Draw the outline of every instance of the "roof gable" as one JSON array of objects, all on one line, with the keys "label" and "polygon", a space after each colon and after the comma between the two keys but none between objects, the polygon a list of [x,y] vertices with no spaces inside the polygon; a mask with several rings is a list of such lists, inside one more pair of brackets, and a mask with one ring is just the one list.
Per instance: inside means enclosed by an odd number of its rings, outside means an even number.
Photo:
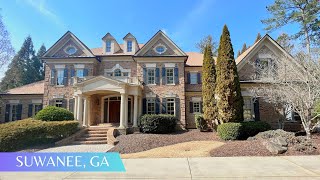
[{"label": "roof gable", "polygon": [[[136,56],[187,56],[168,36],[160,30],[134,55]],[[164,53],[160,54],[158,54],[155,50],[156,46],[158,46],[159,45],[166,47]]]},{"label": "roof gable", "polygon": [[265,47],[271,51],[275,54],[283,53],[283,55],[287,56],[292,58],[292,56],[286,51],[272,38],[267,34],[257,42],[255,43],[248,49],[237,58],[235,60],[238,68],[238,72],[246,63],[246,62],[259,52],[259,51]]},{"label": "roof gable", "polygon": [[[94,57],[93,53],[90,50],[86,45],[75,36],[72,32],[68,31],[52,46],[51,46],[43,56],[44,57],[89,57]],[[74,54],[70,55],[66,53],[66,48],[68,48],[69,47],[73,47],[77,50],[76,51]]]}]

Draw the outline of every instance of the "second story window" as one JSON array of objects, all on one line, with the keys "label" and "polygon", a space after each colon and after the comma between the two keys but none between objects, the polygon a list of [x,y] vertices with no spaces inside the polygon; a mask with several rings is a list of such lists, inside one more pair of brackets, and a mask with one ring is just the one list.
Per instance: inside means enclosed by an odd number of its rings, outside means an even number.
[{"label": "second story window", "polygon": [[121,70],[120,69],[116,69],[114,72],[114,76],[118,77],[121,76]]},{"label": "second story window", "polygon": [[147,83],[150,84],[155,84],[155,69],[151,68],[152,69],[147,69]]},{"label": "second story window", "polygon": [[197,73],[190,73],[190,84],[198,84],[197,80],[198,82],[197,78],[198,79]]},{"label": "second story window", "polygon": [[57,69],[57,81],[56,85],[64,85],[64,69]]},{"label": "second story window", "polygon": [[166,80],[167,84],[174,84],[174,68],[166,68]]},{"label": "second story window", "polygon": [[132,41],[127,41],[127,52],[132,52]]},{"label": "second story window", "polygon": [[109,40],[107,41],[106,42],[106,52],[111,52],[111,41]]}]

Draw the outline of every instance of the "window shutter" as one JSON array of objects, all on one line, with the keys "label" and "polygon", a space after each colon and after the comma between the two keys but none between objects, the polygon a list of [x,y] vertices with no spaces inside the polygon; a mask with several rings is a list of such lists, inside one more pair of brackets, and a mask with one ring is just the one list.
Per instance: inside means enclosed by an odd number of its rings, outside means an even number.
[{"label": "window shutter", "polygon": [[44,109],[43,108],[43,104],[39,104],[41,105],[41,109],[40,110]]},{"label": "window shutter", "polygon": [[49,100],[49,106],[54,106],[54,100]]},{"label": "window shutter", "polygon": [[69,99],[69,111],[73,113],[74,113],[74,99]]},{"label": "window shutter", "polygon": [[162,85],[165,85],[166,83],[166,71],[165,67],[162,67]]},{"label": "window shutter", "polygon": [[51,82],[50,80],[51,83],[49,84],[54,85],[57,84],[55,82],[55,78],[56,70],[55,69],[51,69]]},{"label": "window shutter", "polygon": [[203,113],[203,102],[201,100],[200,105],[200,113]]},{"label": "window shutter", "polygon": [[190,101],[189,105],[190,107],[190,113],[193,113],[193,102]]},{"label": "window shutter", "polygon": [[21,120],[22,110],[22,104],[18,104],[17,107],[17,120]]},{"label": "window shutter", "polygon": [[175,79],[174,77],[175,80],[175,84],[179,84],[179,74],[178,67],[175,67],[174,69],[174,73]]},{"label": "window shutter", "polygon": [[67,101],[68,100],[64,99],[62,101],[62,108],[65,108],[66,110],[67,106]]},{"label": "window shutter", "polygon": [[160,75],[159,68],[156,68],[155,77],[156,75],[156,84],[159,85],[160,83],[160,76],[159,78]]},{"label": "window shutter", "polygon": [[11,108],[10,104],[6,104],[5,115],[5,122],[9,122],[9,120]]},{"label": "window shutter", "polygon": [[88,76],[89,71],[88,73],[89,70],[85,68],[84,70],[83,68],[83,75],[84,77]]},{"label": "window shutter", "polygon": [[201,73],[197,73],[197,82],[198,84],[202,84]]},{"label": "window shutter", "polygon": [[156,98],[155,105],[155,114],[159,114],[160,112],[159,107],[160,109],[160,99],[158,98]]},{"label": "window shutter", "polygon": [[260,121],[260,117],[259,106],[259,99],[257,98],[254,102],[254,109],[255,121]]},{"label": "window shutter", "polygon": [[64,70],[64,85],[66,86],[68,82],[68,70],[66,67]]},{"label": "window shutter", "polygon": [[143,81],[146,85],[148,83],[147,80],[147,69],[145,68],[143,68]]},{"label": "window shutter", "polygon": [[33,113],[33,104],[29,104],[28,107],[28,117],[32,117]]},{"label": "window shutter", "polygon": [[76,69],[71,69],[71,71],[70,76],[71,74],[70,78],[71,76],[70,81],[70,85],[73,85],[74,84],[75,70]]},{"label": "window shutter", "polygon": [[185,83],[190,84],[190,72],[187,72],[187,82]]},{"label": "window shutter", "polygon": [[147,109],[146,105],[147,107],[146,98],[143,98],[143,109],[142,107],[143,111],[143,114],[146,114],[146,107]]},{"label": "window shutter", "polygon": [[167,101],[166,103],[166,98],[162,98],[162,114],[166,114],[166,105]]},{"label": "window shutter", "polygon": [[180,116],[180,99],[179,98],[175,98],[175,115],[178,119]]}]

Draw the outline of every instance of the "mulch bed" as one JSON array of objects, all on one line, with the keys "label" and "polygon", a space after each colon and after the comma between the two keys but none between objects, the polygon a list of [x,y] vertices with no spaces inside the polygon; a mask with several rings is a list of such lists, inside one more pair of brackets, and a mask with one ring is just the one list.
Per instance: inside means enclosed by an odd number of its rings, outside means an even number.
[{"label": "mulch bed", "polygon": [[[114,152],[118,152],[124,154],[139,152],[149,150],[154,148],[161,147],[184,142],[193,141],[218,141],[225,142],[225,144],[211,151],[210,154],[213,157],[220,157],[243,156],[273,156],[263,145],[263,140],[256,140],[248,141],[244,140],[240,141],[224,141],[220,140],[216,133],[210,132],[199,132],[199,130],[191,130],[187,131],[182,131],[170,134],[138,134],[122,135],[117,137],[119,143],[109,151]],[[320,155],[320,134],[314,134],[312,138],[318,149],[312,154]],[[300,152],[295,151],[289,147],[287,152],[280,155],[307,155],[307,154]]]},{"label": "mulch bed", "polygon": [[[213,157],[221,157],[242,156],[274,156],[263,146],[263,142],[262,140],[258,140],[248,141],[245,140],[241,141],[226,141],[226,144],[222,145],[222,146],[212,150],[209,154]],[[320,134],[314,134],[312,138],[314,143],[317,147],[316,151],[310,154],[304,154],[306,153],[296,151],[289,147],[287,152],[283,154],[280,154],[281,156],[286,155],[319,155],[320,153]]]},{"label": "mulch bed", "polygon": [[167,134],[135,134],[123,135],[116,137],[119,141],[119,143],[113,148],[109,151],[116,152],[118,152],[122,154],[132,153],[144,151],[149,150],[154,148],[166,146],[179,143],[191,141],[217,141],[218,137],[213,134],[215,133],[209,132],[201,132],[198,130],[194,130],[175,132],[177,133]]}]

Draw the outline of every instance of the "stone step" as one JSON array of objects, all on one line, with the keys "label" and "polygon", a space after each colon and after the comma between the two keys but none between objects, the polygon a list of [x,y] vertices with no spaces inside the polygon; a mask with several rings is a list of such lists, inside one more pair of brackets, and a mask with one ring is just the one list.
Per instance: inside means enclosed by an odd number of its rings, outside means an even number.
[{"label": "stone step", "polygon": [[94,134],[105,134],[106,136],[107,132],[108,131],[88,131],[87,135],[88,134],[91,134],[89,135]]},{"label": "stone step", "polygon": [[81,137],[76,140],[78,141],[102,141],[107,140],[107,137]]},{"label": "stone step", "polygon": [[88,128],[89,133],[91,131],[108,131],[109,128]]},{"label": "stone step", "polygon": [[107,140],[102,140],[100,141],[74,141],[73,143],[74,145],[87,144],[107,144]]},{"label": "stone step", "polygon": [[95,133],[92,133],[88,134],[84,134],[83,137],[107,137],[107,133],[100,133],[102,134]]}]

